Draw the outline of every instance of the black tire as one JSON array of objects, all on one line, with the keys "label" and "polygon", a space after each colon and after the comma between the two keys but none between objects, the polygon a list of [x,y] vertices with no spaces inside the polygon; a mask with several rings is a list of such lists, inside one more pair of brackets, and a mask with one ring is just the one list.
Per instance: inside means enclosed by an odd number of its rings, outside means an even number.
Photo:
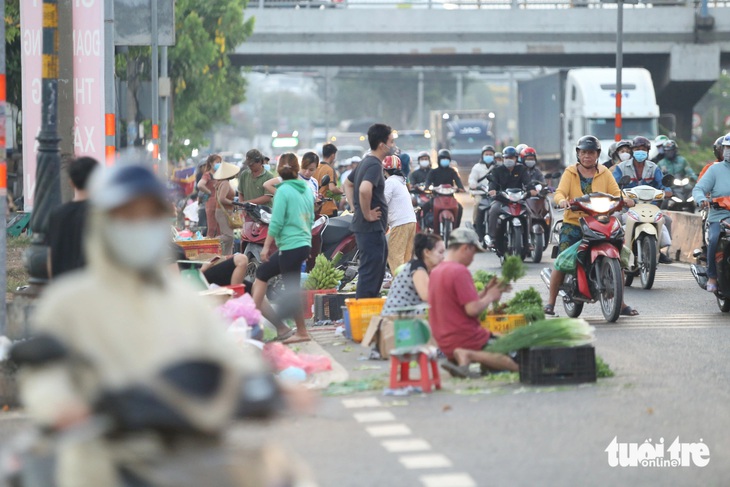
[{"label": "black tire", "polygon": [[540,263],[542,259],[543,253],[545,247],[544,242],[544,234],[534,234],[533,243],[532,241],[533,246],[533,250],[531,252],[531,256],[533,263]]},{"label": "black tire", "polygon": [[447,219],[448,220],[443,220],[441,223],[442,236],[444,243],[448,246],[449,237],[452,231],[453,222],[452,221]]},{"label": "black tire", "polygon": [[719,295],[716,295],[718,306],[721,312],[726,313],[730,312],[730,298],[724,298]]},{"label": "black tire", "polygon": [[509,254],[518,256],[524,260],[524,247],[522,227],[511,227],[511,240],[508,251]]},{"label": "black tire", "polygon": [[618,259],[603,257],[597,265],[601,282],[604,289],[599,298],[604,319],[608,322],[614,322],[618,320],[621,311],[623,300],[623,283],[621,277],[621,267]]},{"label": "black tire", "polygon": [[639,239],[638,244],[642,258],[642,264],[640,268],[639,274],[643,289],[648,290],[652,288],[655,278],[657,266],[657,246],[656,237],[649,235],[645,235]]},{"label": "black tire", "polygon": [[624,284],[626,287],[630,287],[632,285],[635,275],[629,271],[625,271],[625,277]]},{"label": "black tire", "polygon": [[[584,304],[583,302],[568,301],[563,298],[563,305],[567,316],[572,318],[576,318],[580,316],[583,310]],[[566,283],[566,287],[572,287],[571,280],[575,279],[573,275],[568,274],[565,278]]]}]

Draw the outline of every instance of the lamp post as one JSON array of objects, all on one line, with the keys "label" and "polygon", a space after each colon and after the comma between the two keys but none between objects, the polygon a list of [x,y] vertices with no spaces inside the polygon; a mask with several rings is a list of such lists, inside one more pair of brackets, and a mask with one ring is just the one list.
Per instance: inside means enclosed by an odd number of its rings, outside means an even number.
[{"label": "lamp post", "polygon": [[[3,41],[0,44],[0,214],[4,216],[6,212],[7,182],[6,147],[6,87],[6,67],[5,32],[5,2],[1,0],[0,6],[0,37]],[[6,300],[2,298],[2,303],[0,303],[0,334],[5,334],[6,322]],[[0,289],[6,289],[6,257],[0,260]],[[0,255],[6,256],[6,230],[0,231]]]},{"label": "lamp post", "polygon": [[30,225],[33,235],[31,245],[25,256],[31,284],[36,285],[45,283],[48,277],[47,265],[48,248],[46,242],[46,235],[51,211],[61,204],[60,173],[60,156],[58,128],[58,87],[59,67],[58,50],[59,46],[58,25],[58,0],[43,0],[42,61],[41,130],[38,136],[37,178],[34,196],[35,200]]},{"label": "lamp post", "polygon": [[617,27],[616,50],[616,103],[615,126],[615,142],[621,141],[622,136],[622,79],[623,57],[623,8],[624,0],[617,0]]}]

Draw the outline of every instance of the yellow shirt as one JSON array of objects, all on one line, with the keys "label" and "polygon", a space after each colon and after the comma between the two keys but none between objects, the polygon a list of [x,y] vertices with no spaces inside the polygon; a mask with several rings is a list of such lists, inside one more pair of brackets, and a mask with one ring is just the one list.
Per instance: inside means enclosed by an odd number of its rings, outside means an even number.
[{"label": "yellow shirt", "polygon": [[[568,167],[562,176],[554,196],[554,201],[556,205],[565,200],[575,199],[584,195],[581,188],[580,177],[576,164]],[[592,192],[600,192],[610,194],[614,196],[621,196],[621,191],[612,173],[602,165],[599,164],[597,174],[593,177],[592,188]],[[566,209],[564,215],[564,223],[570,224],[578,226],[580,217],[583,212],[576,212]]]}]

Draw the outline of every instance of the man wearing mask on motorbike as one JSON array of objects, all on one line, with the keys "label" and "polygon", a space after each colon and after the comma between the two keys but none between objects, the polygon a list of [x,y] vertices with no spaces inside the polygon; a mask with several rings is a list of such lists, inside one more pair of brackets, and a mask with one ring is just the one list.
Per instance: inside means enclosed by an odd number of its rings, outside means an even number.
[{"label": "man wearing mask on motorbike", "polygon": [[[451,166],[452,160],[450,150],[443,149],[438,152],[438,167],[430,171],[427,177],[425,184],[426,188],[433,186],[448,185],[457,187],[459,192],[464,192],[465,190],[458,172]],[[422,207],[426,215],[432,213],[433,203],[432,199]],[[463,207],[459,202],[456,227],[459,227],[463,212]]]},{"label": "man wearing mask on motorbike", "polygon": [[708,292],[714,293],[718,292],[717,265],[715,257],[721,230],[721,222],[730,217],[730,208],[722,204],[724,198],[730,197],[730,133],[724,137],[722,144],[723,148],[723,162],[711,166],[694,188],[692,194],[697,204],[704,208],[709,208],[711,201],[719,200],[720,208],[710,208],[708,217],[709,227],[707,247],[707,274],[708,280],[706,288]]},{"label": "man wearing mask on motorbike", "polygon": [[[632,148],[633,158],[629,158],[617,165],[613,172],[614,177],[617,182],[624,176],[630,176],[631,182],[624,186],[623,189],[633,188],[642,185],[646,185],[665,191],[665,197],[669,197],[673,194],[671,188],[664,186],[662,182],[663,174],[657,165],[647,158],[651,147],[651,143],[647,138],[640,136],[636,136],[632,142],[626,141],[621,141],[617,146],[617,153],[620,148],[626,147],[621,145],[625,142]],[[664,211],[665,226],[671,237],[671,232],[672,218]],[[670,263],[673,261],[664,253],[660,253],[659,259],[660,263]]]},{"label": "man wearing mask on motorbike", "polygon": [[[577,165],[567,167],[554,194],[554,203],[565,210],[563,224],[560,231],[559,242],[559,253],[564,251],[582,239],[582,231],[580,225],[580,215],[568,209],[571,200],[596,192],[606,193],[616,197],[621,195],[621,191],[611,172],[598,162],[601,150],[600,141],[595,136],[587,135],[579,139],[576,149]],[[565,273],[553,269],[551,273],[549,299],[543,310],[548,315],[555,315],[555,303],[564,279]],[[621,315],[630,316],[638,315],[637,311],[623,303]],[[634,206],[633,200],[626,198],[624,203],[630,207]]]},{"label": "man wearing mask on motorbike", "polygon": [[[527,173],[527,168],[523,165],[517,165],[518,152],[514,147],[508,146],[503,150],[504,160],[504,164],[495,168],[490,174],[489,191],[489,196],[494,198],[499,192],[514,188],[522,189],[529,185],[529,179]],[[498,218],[503,204],[495,200],[493,201],[488,213],[488,225],[489,247],[494,247],[497,237]],[[532,190],[530,195],[535,196],[537,191]]]},{"label": "man wearing mask on motorbike", "polygon": [[664,157],[664,144],[670,139],[664,135],[660,135],[655,138],[654,143],[657,149],[657,154],[651,159],[654,163],[658,164]]},{"label": "man wearing mask on motorbike", "polygon": [[684,157],[678,155],[678,148],[676,142],[669,140],[663,144],[663,159],[657,164],[664,174],[670,174],[680,179],[684,178],[688,178],[692,180],[696,180],[697,176]]},{"label": "man wearing mask on motorbike", "polygon": [[[237,348],[224,332],[225,327],[188,284],[166,272],[170,242],[170,213],[164,185],[147,168],[118,161],[115,167],[98,171],[90,185],[90,212],[85,240],[88,264],[85,269],[58,281],[46,289],[33,316],[34,339],[29,342],[37,350],[34,361],[22,368],[19,377],[22,401],[27,411],[39,425],[56,430],[72,428],[92,419],[98,402],[104,395],[147,385],[151,393],[157,393],[187,422],[214,440],[235,415],[237,392],[220,407],[202,408],[181,390],[175,401],[152,382],[167,367],[196,360],[210,360],[239,375],[258,374],[267,378],[263,363],[249,350]],[[80,437],[59,446],[55,479],[60,487],[119,486],[117,467],[121,464],[154,464],[155,459],[169,454],[163,437],[153,429],[140,431],[123,431],[111,436]]]},{"label": "man wearing mask on motorbike", "polygon": [[[482,148],[481,159],[473,167],[470,173],[468,181],[470,189],[475,190],[481,185],[488,186],[487,176],[495,166],[494,163],[495,148],[491,145],[487,145]],[[477,195],[475,198],[475,209],[473,217],[473,222],[476,232],[482,241],[486,231],[484,223],[484,215],[485,211],[480,207],[480,203],[482,196]]]},{"label": "man wearing mask on motorbike", "polygon": [[418,154],[418,168],[410,173],[408,176],[408,180],[411,187],[423,184],[424,185],[431,170],[431,162],[429,153],[427,151],[423,151]]},{"label": "man wearing mask on motorbike", "polygon": [[497,167],[503,165],[504,160],[503,153],[501,152],[496,152],[495,155],[495,164],[494,162],[495,167]]},{"label": "man wearing mask on motorbike", "polygon": [[540,183],[544,186],[546,184],[544,175],[537,165],[537,154],[534,148],[527,147],[520,153],[522,161],[525,166],[528,179],[531,183],[536,181]]}]

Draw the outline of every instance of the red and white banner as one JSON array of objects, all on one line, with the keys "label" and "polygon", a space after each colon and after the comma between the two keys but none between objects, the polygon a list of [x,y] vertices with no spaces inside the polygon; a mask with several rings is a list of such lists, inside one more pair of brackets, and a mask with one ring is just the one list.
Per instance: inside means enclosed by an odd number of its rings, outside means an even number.
[{"label": "red and white banner", "polygon": [[42,0],[25,0],[20,2],[21,30],[21,53],[23,93],[22,102],[22,132],[23,154],[23,179],[24,205],[25,211],[30,211],[33,207],[36,177],[37,152],[38,144],[36,139],[41,127],[41,91],[42,70],[41,66],[42,54]]}]

